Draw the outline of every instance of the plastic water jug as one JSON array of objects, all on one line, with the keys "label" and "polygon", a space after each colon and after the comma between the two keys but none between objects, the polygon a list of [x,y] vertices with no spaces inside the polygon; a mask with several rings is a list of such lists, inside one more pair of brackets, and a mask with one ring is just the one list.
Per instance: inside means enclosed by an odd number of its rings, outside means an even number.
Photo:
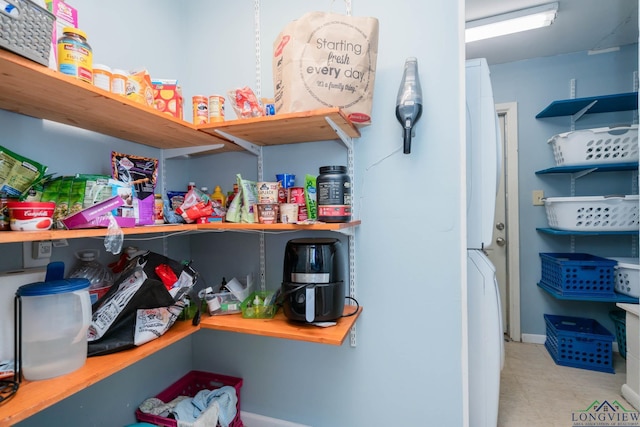
[{"label": "plastic water jug", "polygon": [[74,253],[78,261],[69,274],[68,278],[85,278],[89,280],[90,284],[89,291],[91,303],[95,303],[98,299],[105,295],[113,283],[113,275],[110,269],[103,265],[97,260],[100,254],[98,250],[87,249]]},{"label": "plastic water jug", "polygon": [[88,290],[90,283],[86,278],[72,278],[32,283],[19,287],[16,292],[16,332],[19,344],[18,355],[22,360],[20,368],[26,380],[39,380],[59,376],[76,370],[85,364],[87,356],[87,330],[91,321],[91,304]]}]

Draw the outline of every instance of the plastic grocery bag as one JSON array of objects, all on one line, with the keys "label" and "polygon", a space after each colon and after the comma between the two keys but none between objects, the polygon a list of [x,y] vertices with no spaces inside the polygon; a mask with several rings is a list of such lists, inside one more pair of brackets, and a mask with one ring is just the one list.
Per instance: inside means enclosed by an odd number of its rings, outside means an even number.
[{"label": "plastic grocery bag", "polygon": [[371,125],[371,114],[378,47],[378,37],[379,25],[377,18],[369,17],[357,17],[325,12],[310,12],[285,26],[274,42],[272,62],[276,113],[297,112],[329,107],[340,107],[347,115],[352,122],[358,125]]},{"label": "plastic grocery bag", "polygon": [[148,251],[133,258],[124,269],[119,277],[104,296],[96,301],[92,307],[92,317],[88,332],[88,356],[104,355],[139,346],[162,335],[173,325],[185,306],[184,298],[187,295],[200,306],[197,294],[193,288],[197,279],[197,272],[189,265],[182,265],[178,262],[156,253]]}]

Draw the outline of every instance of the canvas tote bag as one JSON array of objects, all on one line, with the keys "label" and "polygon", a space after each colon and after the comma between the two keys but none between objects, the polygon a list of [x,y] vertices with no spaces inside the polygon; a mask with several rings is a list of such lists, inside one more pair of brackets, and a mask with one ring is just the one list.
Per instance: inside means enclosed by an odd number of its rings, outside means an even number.
[{"label": "canvas tote bag", "polygon": [[274,42],[273,69],[275,106],[277,113],[290,113],[330,107],[340,107],[354,124],[362,126],[371,124],[371,113],[378,47],[379,24],[377,18],[369,17],[354,17],[331,12],[310,12],[285,26]]}]

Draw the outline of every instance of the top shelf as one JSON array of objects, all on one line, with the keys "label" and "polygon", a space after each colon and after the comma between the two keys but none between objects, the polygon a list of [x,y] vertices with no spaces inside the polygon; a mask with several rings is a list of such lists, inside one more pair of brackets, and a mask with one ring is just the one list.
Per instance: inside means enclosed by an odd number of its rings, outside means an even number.
[{"label": "top shelf", "polygon": [[546,108],[536,115],[536,118],[542,118],[566,116],[570,116],[578,113],[593,103],[593,105],[584,114],[590,114],[621,111],[628,111],[638,109],[638,92],[627,93],[580,98],[553,101]]},{"label": "top shelf", "polygon": [[[358,128],[352,124],[339,108],[332,108],[248,119],[235,120],[196,126],[120,96],[90,85],[0,48],[0,109],[65,124],[161,149],[168,149],[202,147],[203,152],[220,153],[245,150],[219,132],[262,146],[337,139],[336,131],[329,125],[327,118],[334,122],[346,135],[355,138],[361,136]],[[221,144],[220,148],[211,151],[216,144]]]}]

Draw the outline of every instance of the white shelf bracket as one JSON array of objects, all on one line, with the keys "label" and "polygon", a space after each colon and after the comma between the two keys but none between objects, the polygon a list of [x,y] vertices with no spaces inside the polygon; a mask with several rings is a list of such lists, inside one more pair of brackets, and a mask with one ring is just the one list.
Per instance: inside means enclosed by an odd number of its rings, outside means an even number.
[{"label": "white shelf bracket", "polygon": [[176,158],[179,157],[185,157],[194,154],[198,154],[203,152],[216,150],[224,147],[224,144],[215,144],[211,145],[200,146],[179,148],[167,149],[162,149],[162,152],[164,159]]},{"label": "white shelf bracket", "polygon": [[573,115],[572,116],[572,122],[576,122],[594,106],[599,101],[595,100],[589,104],[579,111]]},{"label": "white shelf bracket", "polygon": [[332,128],[335,131],[339,138],[347,148],[347,149],[352,150],[353,148],[353,139],[344,132],[330,117],[324,117],[327,122]]},{"label": "white shelf bracket", "polygon": [[262,147],[254,144],[241,138],[231,135],[223,131],[215,129],[215,132],[220,135],[232,141],[236,144],[240,146],[251,153],[257,156],[262,156]]},{"label": "white shelf bracket", "polygon": [[[572,177],[574,178],[574,182],[576,178],[577,179],[581,178],[597,170],[597,168],[589,168],[576,173],[572,174]],[[574,191],[575,191],[575,189],[571,190]]]}]

